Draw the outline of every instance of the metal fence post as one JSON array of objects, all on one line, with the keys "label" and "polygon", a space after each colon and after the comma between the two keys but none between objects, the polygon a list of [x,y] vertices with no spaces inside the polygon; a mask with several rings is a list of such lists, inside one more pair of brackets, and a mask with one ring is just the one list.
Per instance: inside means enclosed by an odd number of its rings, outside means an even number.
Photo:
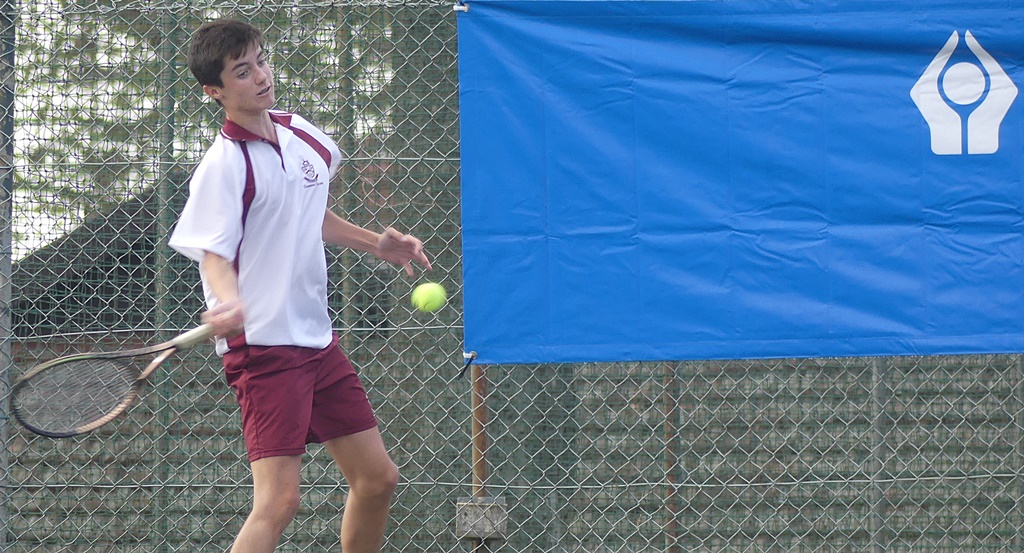
[{"label": "metal fence post", "polygon": [[[487,393],[487,387],[486,374],[482,366],[474,364],[471,368],[472,392],[472,454],[473,498],[480,499],[488,497],[487,485],[488,469],[486,454],[488,445],[487,426],[488,413],[486,401]],[[484,551],[486,546],[485,540],[481,538],[473,538],[473,551]]]},{"label": "metal fence post", "polygon": [[[154,327],[157,331],[157,340],[165,340],[175,327],[172,315],[176,301],[172,296],[172,286],[175,276],[172,272],[170,258],[172,254],[166,244],[175,220],[172,200],[178,192],[181,184],[176,164],[175,143],[176,132],[175,123],[177,70],[176,57],[178,48],[181,43],[177,13],[173,10],[165,10],[161,16],[160,25],[163,36],[167,37],[158,51],[161,59],[159,124],[157,138],[160,149],[159,160],[159,172],[155,208],[154,264],[155,286],[153,291],[155,308]],[[152,550],[163,552],[170,551],[169,538],[173,530],[166,516],[162,516],[171,505],[173,492],[165,486],[174,475],[166,459],[175,444],[165,433],[157,442],[161,459],[155,460],[157,470],[153,471],[160,487],[156,493],[157,505],[154,537],[160,541]],[[168,378],[161,386],[161,396],[170,397],[174,392],[172,383]],[[166,429],[172,422],[172,417],[164,409],[161,421]]]},{"label": "metal fence post", "polygon": [[486,456],[488,446],[487,427],[488,418],[486,374],[482,366],[473,365],[471,372],[472,388],[472,482],[473,496],[457,503],[456,520],[456,534],[461,538],[470,540],[474,553],[480,553],[488,550],[488,540],[504,538],[507,528],[507,514],[502,497],[491,498],[487,489],[487,482],[489,469]]},{"label": "metal fence post", "polygon": [[681,455],[679,439],[680,414],[679,399],[681,386],[677,372],[677,363],[663,363],[663,386],[662,395],[664,443],[664,471],[667,485],[664,494],[666,520],[665,527],[665,553],[680,553],[681,549],[679,543],[681,529],[679,520],[681,509],[679,486],[681,482],[679,460]]},{"label": "metal fence post", "polygon": [[0,9],[0,191],[0,279],[0,399],[0,489],[3,495],[0,505],[0,551],[5,551],[8,545],[10,492],[8,479],[9,469],[9,420],[6,400],[15,368],[12,355],[13,331],[11,308],[12,295],[13,211],[14,179],[14,126],[15,119],[14,102],[15,26],[17,5],[13,0],[3,0]]},{"label": "metal fence post", "polygon": [[887,549],[887,509],[885,493],[883,487],[890,480],[887,468],[890,455],[886,441],[891,424],[887,416],[887,407],[892,394],[886,383],[889,368],[874,357],[870,361],[871,371],[871,421],[873,438],[870,473],[872,484],[870,490],[871,511],[869,516],[870,520],[871,550],[875,553],[884,553]]},{"label": "metal fence post", "polygon": [[[1013,363],[1015,369],[1015,379],[1013,396],[1015,408],[1011,414],[1011,418],[1015,423],[1015,428],[1017,435],[1014,445],[1015,459],[1020,467],[1024,460],[1024,421],[1022,417],[1024,413],[1024,356],[1018,355]],[[1024,551],[1024,513],[1019,509],[1013,509],[1017,516],[1011,522],[1016,525],[1013,542],[1013,551]],[[1016,500],[1019,504],[1024,503],[1024,480],[1018,477],[1015,489]]]}]

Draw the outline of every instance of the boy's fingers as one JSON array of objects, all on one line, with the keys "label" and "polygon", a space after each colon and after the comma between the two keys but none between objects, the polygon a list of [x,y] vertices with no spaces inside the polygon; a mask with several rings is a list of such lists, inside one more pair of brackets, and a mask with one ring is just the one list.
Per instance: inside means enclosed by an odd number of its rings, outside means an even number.
[{"label": "boy's fingers", "polygon": [[418,254],[417,259],[421,265],[425,267],[428,270],[432,269],[431,265],[425,253],[419,250]]}]

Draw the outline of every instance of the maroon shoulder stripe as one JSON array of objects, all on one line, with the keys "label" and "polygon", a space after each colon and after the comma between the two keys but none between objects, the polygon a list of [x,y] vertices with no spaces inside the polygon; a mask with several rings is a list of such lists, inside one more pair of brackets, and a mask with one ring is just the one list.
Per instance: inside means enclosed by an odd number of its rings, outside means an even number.
[{"label": "maroon shoulder stripe", "polygon": [[291,128],[293,133],[305,142],[319,154],[329,168],[331,165],[331,160],[330,151],[321,143],[305,131],[297,128]]},{"label": "maroon shoulder stripe", "polygon": [[292,125],[290,114],[271,113],[271,117],[274,121],[290,130],[314,150],[319,154],[329,168],[331,165],[331,161],[330,150],[323,144],[307,132]]}]

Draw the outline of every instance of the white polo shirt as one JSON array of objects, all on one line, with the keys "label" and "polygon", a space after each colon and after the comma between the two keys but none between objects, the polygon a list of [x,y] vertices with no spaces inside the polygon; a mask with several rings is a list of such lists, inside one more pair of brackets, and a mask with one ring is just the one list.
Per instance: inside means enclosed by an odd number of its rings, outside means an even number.
[{"label": "white polo shirt", "polygon": [[[282,345],[324,348],[332,341],[332,325],[327,304],[327,271],[322,226],[328,201],[329,183],[342,161],[340,149],[328,136],[298,115],[272,111],[279,147],[228,120],[192,176],[188,199],[169,241],[170,247],[198,262],[209,251],[234,262],[238,274],[240,295],[246,309],[244,343],[263,346]],[[219,304],[201,270],[205,297],[209,309]],[[217,350],[221,355],[229,349],[225,340],[218,340]]]}]

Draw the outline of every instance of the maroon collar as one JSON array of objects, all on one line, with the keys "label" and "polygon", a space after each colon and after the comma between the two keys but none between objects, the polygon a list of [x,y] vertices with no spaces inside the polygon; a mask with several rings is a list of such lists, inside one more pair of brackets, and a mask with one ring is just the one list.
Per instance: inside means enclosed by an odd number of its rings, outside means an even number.
[{"label": "maroon collar", "polygon": [[[226,138],[236,141],[262,141],[266,139],[248,130],[228,118],[221,130],[221,134]],[[291,122],[292,114],[284,112],[270,112],[269,114],[272,121],[287,128],[291,128]]]}]

